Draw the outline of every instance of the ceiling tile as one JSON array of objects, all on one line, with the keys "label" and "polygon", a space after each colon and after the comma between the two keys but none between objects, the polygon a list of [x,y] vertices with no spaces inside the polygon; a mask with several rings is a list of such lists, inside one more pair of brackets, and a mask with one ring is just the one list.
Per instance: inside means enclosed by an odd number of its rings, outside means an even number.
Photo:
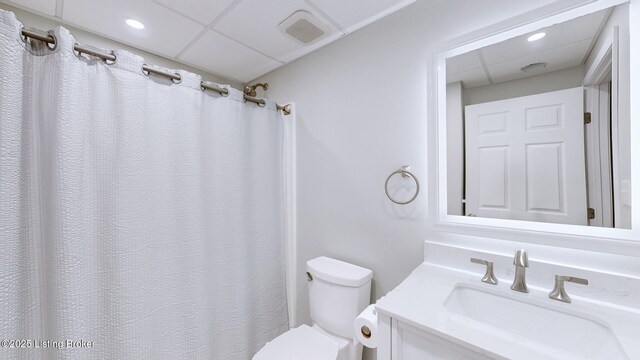
[{"label": "ceiling tile", "polygon": [[[252,80],[288,62],[292,61],[344,36],[345,28],[355,29],[416,1],[412,0],[367,0],[366,4],[355,0],[347,0],[343,3],[336,0],[82,0],[0,0],[0,3],[14,4],[19,8],[61,18],[64,22],[116,41],[165,57],[183,61],[204,70],[232,79],[243,81]],[[304,45],[278,29],[278,25],[299,10],[309,13],[325,27],[326,35],[310,45]],[[124,21],[130,18],[142,22],[146,27],[141,30],[130,28]],[[333,13],[338,20],[330,18],[326,13]]]},{"label": "ceiling tile", "polygon": [[349,33],[365,26],[387,15],[415,2],[415,0],[367,0],[365,7],[361,1],[329,0],[306,0],[313,6],[317,8],[336,22]]},{"label": "ceiling tile", "polygon": [[578,18],[540,30],[546,32],[546,36],[540,40],[532,42],[526,41],[529,36],[537,31],[502,42],[482,49],[483,54],[487,64],[491,64],[505,61],[523,56],[523,54],[529,54],[563,46],[567,44],[587,39],[593,39],[597,34],[606,15],[606,11],[601,11]]},{"label": "ceiling tile", "polygon": [[[302,0],[244,0],[231,10],[214,26],[215,30],[232,38],[258,51],[282,62],[288,62],[314,50],[344,35],[332,23],[325,19]],[[321,21],[329,29],[329,35],[308,46],[302,45],[292,38],[282,33],[278,28],[279,24],[299,9],[309,12]]]},{"label": "ceiling tile", "polygon": [[182,54],[180,55],[180,59],[195,66],[208,69],[215,69],[216,72],[242,82],[248,82],[282,65],[282,63],[269,58],[239,43],[211,30],[209,30]]},{"label": "ceiling tile", "polygon": [[56,6],[56,0],[9,0],[8,3],[32,9],[39,12],[52,16],[55,16]]},{"label": "ceiling tile", "polygon": [[[488,64],[487,67],[494,83],[518,79],[564,69],[580,65],[591,46],[591,39],[587,39],[579,42],[558,48],[553,49],[494,64]],[[523,66],[539,62],[546,62],[547,66],[534,74],[526,73],[520,70]]]},{"label": "ceiling tile", "polygon": [[458,82],[462,82],[464,87],[465,88],[469,88],[486,85],[489,85],[490,83],[483,68],[480,67],[453,74],[451,76],[447,75],[447,83]]},{"label": "ceiling tile", "polygon": [[447,83],[458,82],[462,82],[465,88],[469,88],[484,85],[488,85],[490,82],[486,75],[477,51],[471,51],[473,52],[466,53],[447,59],[446,68],[447,73],[446,78]]},{"label": "ceiling tile", "polygon": [[[100,1],[74,0],[64,0],[63,19],[127,44],[167,56],[174,57],[184,48],[186,44],[197,36],[205,28],[199,24],[161,6],[149,0],[122,0]],[[125,24],[125,20],[130,18],[136,19],[146,26],[141,30],[134,29]]]},{"label": "ceiling tile", "polygon": [[[447,82],[462,81],[466,88],[481,85],[479,74],[475,72],[479,59],[475,53],[481,53],[492,83],[496,83],[524,78],[569,68],[582,64],[608,15],[608,11],[604,10],[539,30],[546,32],[547,36],[538,41],[532,42],[527,41],[528,37],[537,31],[496,44],[485,47],[476,51],[461,55],[447,60]],[[544,61],[548,65],[542,69],[527,73],[520,70],[523,66]]]},{"label": "ceiling tile", "polygon": [[208,25],[228,7],[235,1],[233,0],[152,0],[154,1],[203,24]]},{"label": "ceiling tile", "polygon": [[477,68],[482,68],[482,64],[478,55],[477,51],[472,51],[450,58],[446,59],[446,64],[447,76],[453,74],[462,72]]}]

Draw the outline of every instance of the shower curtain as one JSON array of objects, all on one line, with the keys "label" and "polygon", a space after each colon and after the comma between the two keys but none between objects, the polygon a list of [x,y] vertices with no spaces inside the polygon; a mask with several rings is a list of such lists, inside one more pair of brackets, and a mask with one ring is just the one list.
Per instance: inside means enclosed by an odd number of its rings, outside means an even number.
[{"label": "shower curtain", "polygon": [[118,60],[112,64],[73,52],[74,39],[63,27],[52,31],[58,42],[54,50],[36,41],[32,47],[20,37],[21,26],[12,13],[0,10],[0,334],[2,359],[184,359],[247,360],[267,342],[288,329],[283,222],[283,119],[271,101],[264,108],[242,101],[242,93],[232,89],[228,98],[200,88],[200,76],[179,70],[181,83],[142,72],[143,59],[125,51],[115,51]]}]

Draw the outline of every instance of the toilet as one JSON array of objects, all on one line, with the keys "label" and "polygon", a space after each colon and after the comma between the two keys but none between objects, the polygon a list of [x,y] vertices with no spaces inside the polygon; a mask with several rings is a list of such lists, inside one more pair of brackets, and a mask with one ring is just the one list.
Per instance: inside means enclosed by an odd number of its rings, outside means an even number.
[{"label": "toilet", "polygon": [[353,323],[355,318],[369,305],[371,285],[372,271],[349,263],[326,257],[318,257],[307,262],[307,275],[312,326],[304,325],[292,329],[269,342],[254,356],[252,360],[362,360],[362,344],[354,342]]}]

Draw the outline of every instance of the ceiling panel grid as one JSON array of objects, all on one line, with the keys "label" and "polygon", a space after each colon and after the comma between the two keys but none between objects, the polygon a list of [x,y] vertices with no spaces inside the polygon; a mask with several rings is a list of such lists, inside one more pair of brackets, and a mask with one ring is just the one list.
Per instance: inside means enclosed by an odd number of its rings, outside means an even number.
[{"label": "ceiling panel grid", "polygon": [[[0,0],[4,3],[37,13],[143,50],[184,63],[241,82],[248,82],[336,40],[343,36],[394,12],[416,1],[414,0],[368,0],[365,7],[362,1],[352,0],[121,0]],[[279,29],[278,25],[297,11],[305,11],[317,19],[325,29],[325,35],[317,41],[308,45],[301,44]],[[144,29],[135,30],[124,23],[128,19],[136,19],[145,25]]]}]

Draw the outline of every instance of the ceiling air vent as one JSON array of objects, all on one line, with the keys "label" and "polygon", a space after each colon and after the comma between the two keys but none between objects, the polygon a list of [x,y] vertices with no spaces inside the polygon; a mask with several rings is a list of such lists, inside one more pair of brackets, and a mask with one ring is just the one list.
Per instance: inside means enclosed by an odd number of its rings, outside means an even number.
[{"label": "ceiling air vent", "polygon": [[521,72],[522,71],[526,73],[529,73],[537,71],[543,69],[547,66],[547,63],[543,62],[539,62],[537,63],[533,63],[525,66],[521,68]]},{"label": "ceiling air vent", "polygon": [[315,42],[324,37],[328,34],[328,29],[321,21],[308,12],[300,10],[296,12],[278,25],[280,31],[296,40],[298,42],[304,45],[310,45]]}]

